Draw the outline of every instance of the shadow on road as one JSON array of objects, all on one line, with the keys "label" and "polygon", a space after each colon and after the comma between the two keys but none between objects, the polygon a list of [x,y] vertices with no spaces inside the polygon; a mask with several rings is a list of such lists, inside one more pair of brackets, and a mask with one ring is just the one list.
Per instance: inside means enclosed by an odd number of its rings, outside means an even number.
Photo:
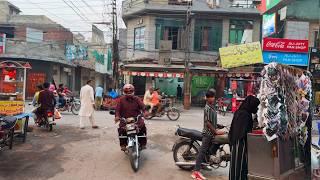
[{"label": "shadow on road", "polygon": [[47,179],[54,176],[56,174],[65,171],[62,167],[63,161],[68,159],[62,156],[65,150],[63,146],[69,143],[85,140],[93,139],[96,136],[89,135],[84,131],[80,131],[78,128],[69,126],[59,126],[59,128],[54,129],[53,132],[49,132],[41,128],[35,127],[32,132],[28,133],[28,135],[26,143],[22,144],[18,140],[14,145],[13,150],[5,150],[0,153],[0,179],[9,179],[13,180],[18,179]]}]

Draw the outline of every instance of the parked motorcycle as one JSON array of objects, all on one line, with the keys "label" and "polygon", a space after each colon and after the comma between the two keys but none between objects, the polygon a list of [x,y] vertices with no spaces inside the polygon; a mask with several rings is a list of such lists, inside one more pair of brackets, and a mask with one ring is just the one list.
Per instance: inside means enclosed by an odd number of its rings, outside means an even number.
[{"label": "parked motorcycle", "polygon": [[54,130],[53,129],[53,125],[56,125],[54,116],[54,112],[48,111],[47,114],[47,116],[45,116],[37,117],[37,119],[35,123],[40,127],[43,127],[49,130],[50,131]]},{"label": "parked motorcycle", "polygon": [[311,171],[312,179],[313,180],[320,179],[320,147],[317,145],[312,143],[311,146],[311,165],[312,173]]},{"label": "parked motorcycle", "polygon": [[[161,100],[161,104],[162,108],[161,112],[158,114],[157,115],[158,107],[154,107],[149,115],[144,118],[148,119],[152,119],[154,117],[163,117],[165,114],[171,121],[175,121],[179,119],[180,115],[180,111],[176,108],[172,106],[172,103],[170,99],[166,98],[165,98]],[[152,107],[148,106],[147,109],[151,108]]]},{"label": "parked motorcycle", "polygon": [[[202,132],[196,130],[178,127],[175,134],[180,137],[178,141],[174,144],[172,149],[173,153],[173,157],[176,165],[180,168],[184,170],[193,170],[195,166],[196,162],[195,162],[200,149],[202,138]],[[211,147],[207,153],[205,160],[202,164],[202,168],[207,169],[212,169],[212,168],[216,169],[220,167],[225,168],[227,167],[231,157],[230,153],[230,149],[228,139],[228,135],[216,135],[213,141],[214,146]],[[224,128],[228,130],[228,127],[220,125],[218,125],[219,130]]]},{"label": "parked motorcycle", "polygon": [[0,117],[0,150],[1,150],[6,146],[10,147],[8,148],[11,149],[12,149],[14,134],[14,128],[17,122],[17,118],[10,116],[6,116],[4,117]]},{"label": "parked motorcycle", "polygon": [[66,111],[71,112],[75,115],[78,115],[79,114],[80,106],[81,108],[80,100],[75,98],[72,96],[70,97],[66,97],[66,102],[64,106],[62,107],[59,106],[58,111],[62,112]]},{"label": "parked motorcycle", "polygon": [[[137,123],[139,119],[143,117],[143,115],[140,115],[136,117],[125,118],[121,118],[120,121],[122,121],[126,123],[126,128],[127,136],[121,136],[118,138],[126,138],[127,140],[127,151],[126,151],[129,156],[131,166],[135,173],[136,172],[137,172],[139,168],[139,160],[140,156],[141,148],[139,144],[138,138],[142,138],[147,136],[143,135],[145,136],[138,136],[139,130]],[[114,111],[110,111],[110,114],[113,115],[116,113]]]}]

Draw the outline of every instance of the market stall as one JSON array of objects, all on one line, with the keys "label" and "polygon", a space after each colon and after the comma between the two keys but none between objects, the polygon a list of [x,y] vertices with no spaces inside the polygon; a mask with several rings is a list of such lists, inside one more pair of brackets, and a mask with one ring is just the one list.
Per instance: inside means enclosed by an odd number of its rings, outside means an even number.
[{"label": "market stall", "polygon": [[310,118],[310,109],[309,107],[312,96],[310,73],[300,69],[274,63],[265,66],[262,72],[262,79],[258,96],[261,102],[258,113],[259,126],[264,130],[254,132],[248,135],[248,175],[249,179],[286,179],[294,173],[300,168],[304,167],[305,163],[309,157],[306,147],[310,146]]},{"label": "market stall", "polygon": [[25,142],[27,134],[27,130],[29,118],[29,114],[25,113],[25,109],[26,85],[26,80],[27,70],[31,68],[30,64],[25,62],[9,61],[1,61],[0,64],[0,116],[15,116],[18,120],[15,126],[15,131],[14,132],[17,137],[21,137],[23,142]]}]

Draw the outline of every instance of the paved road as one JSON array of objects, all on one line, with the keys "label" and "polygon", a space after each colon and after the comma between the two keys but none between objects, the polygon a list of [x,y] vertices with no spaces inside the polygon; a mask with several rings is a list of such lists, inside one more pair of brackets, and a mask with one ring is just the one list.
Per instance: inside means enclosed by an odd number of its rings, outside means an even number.
[{"label": "paved road", "polygon": [[[142,179],[155,180],[190,179],[190,172],[181,170],[174,165],[171,148],[176,138],[174,134],[177,124],[189,128],[201,129],[203,124],[202,119],[203,115],[200,109],[187,111],[182,113],[181,119],[175,122],[170,121],[165,118],[161,119],[156,119],[146,122],[148,130],[148,148],[142,152],[142,156],[141,160],[142,164],[141,169],[136,174],[132,171],[128,158],[119,148],[116,132],[116,126],[113,122],[112,116],[102,111],[96,113],[97,124],[101,127],[96,130],[90,128],[88,123],[88,127],[84,130],[78,129],[78,117],[67,113],[63,114],[63,119],[58,121],[56,126],[53,132],[48,132],[40,128],[34,128],[33,132],[29,133],[27,142],[24,144],[16,142],[12,151],[7,150],[0,152],[0,179],[8,179],[15,180],[26,179],[75,180],[85,180],[89,179],[93,180],[114,179],[129,180]],[[219,169],[217,170],[205,173],[208,179],[227,179],[228,169]],[[226,125],[230,124],[231,116],[223,117],[219,117],[219,122]]]}]

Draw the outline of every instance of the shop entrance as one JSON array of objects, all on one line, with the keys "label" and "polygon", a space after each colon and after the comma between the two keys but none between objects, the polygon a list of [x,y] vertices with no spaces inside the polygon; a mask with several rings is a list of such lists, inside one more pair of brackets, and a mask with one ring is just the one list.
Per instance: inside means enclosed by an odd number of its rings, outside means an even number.
[{"label": "shop entrance", "polygon": [[27,95],[26,93],[27,99],[32,99],[34,95],[37,90],[37,85],[42,84],[45,82],[46,78],[46,74],[45,73],[41,73],[29,72],[27,78],[28,76],[27,81]]},{"label": "shop entrance", "polygon": [[139,96],[143,96],[145,94],[146,78],[147,77],[137,76],[133,76],[133,85],[135,88],[135,95]]}]

